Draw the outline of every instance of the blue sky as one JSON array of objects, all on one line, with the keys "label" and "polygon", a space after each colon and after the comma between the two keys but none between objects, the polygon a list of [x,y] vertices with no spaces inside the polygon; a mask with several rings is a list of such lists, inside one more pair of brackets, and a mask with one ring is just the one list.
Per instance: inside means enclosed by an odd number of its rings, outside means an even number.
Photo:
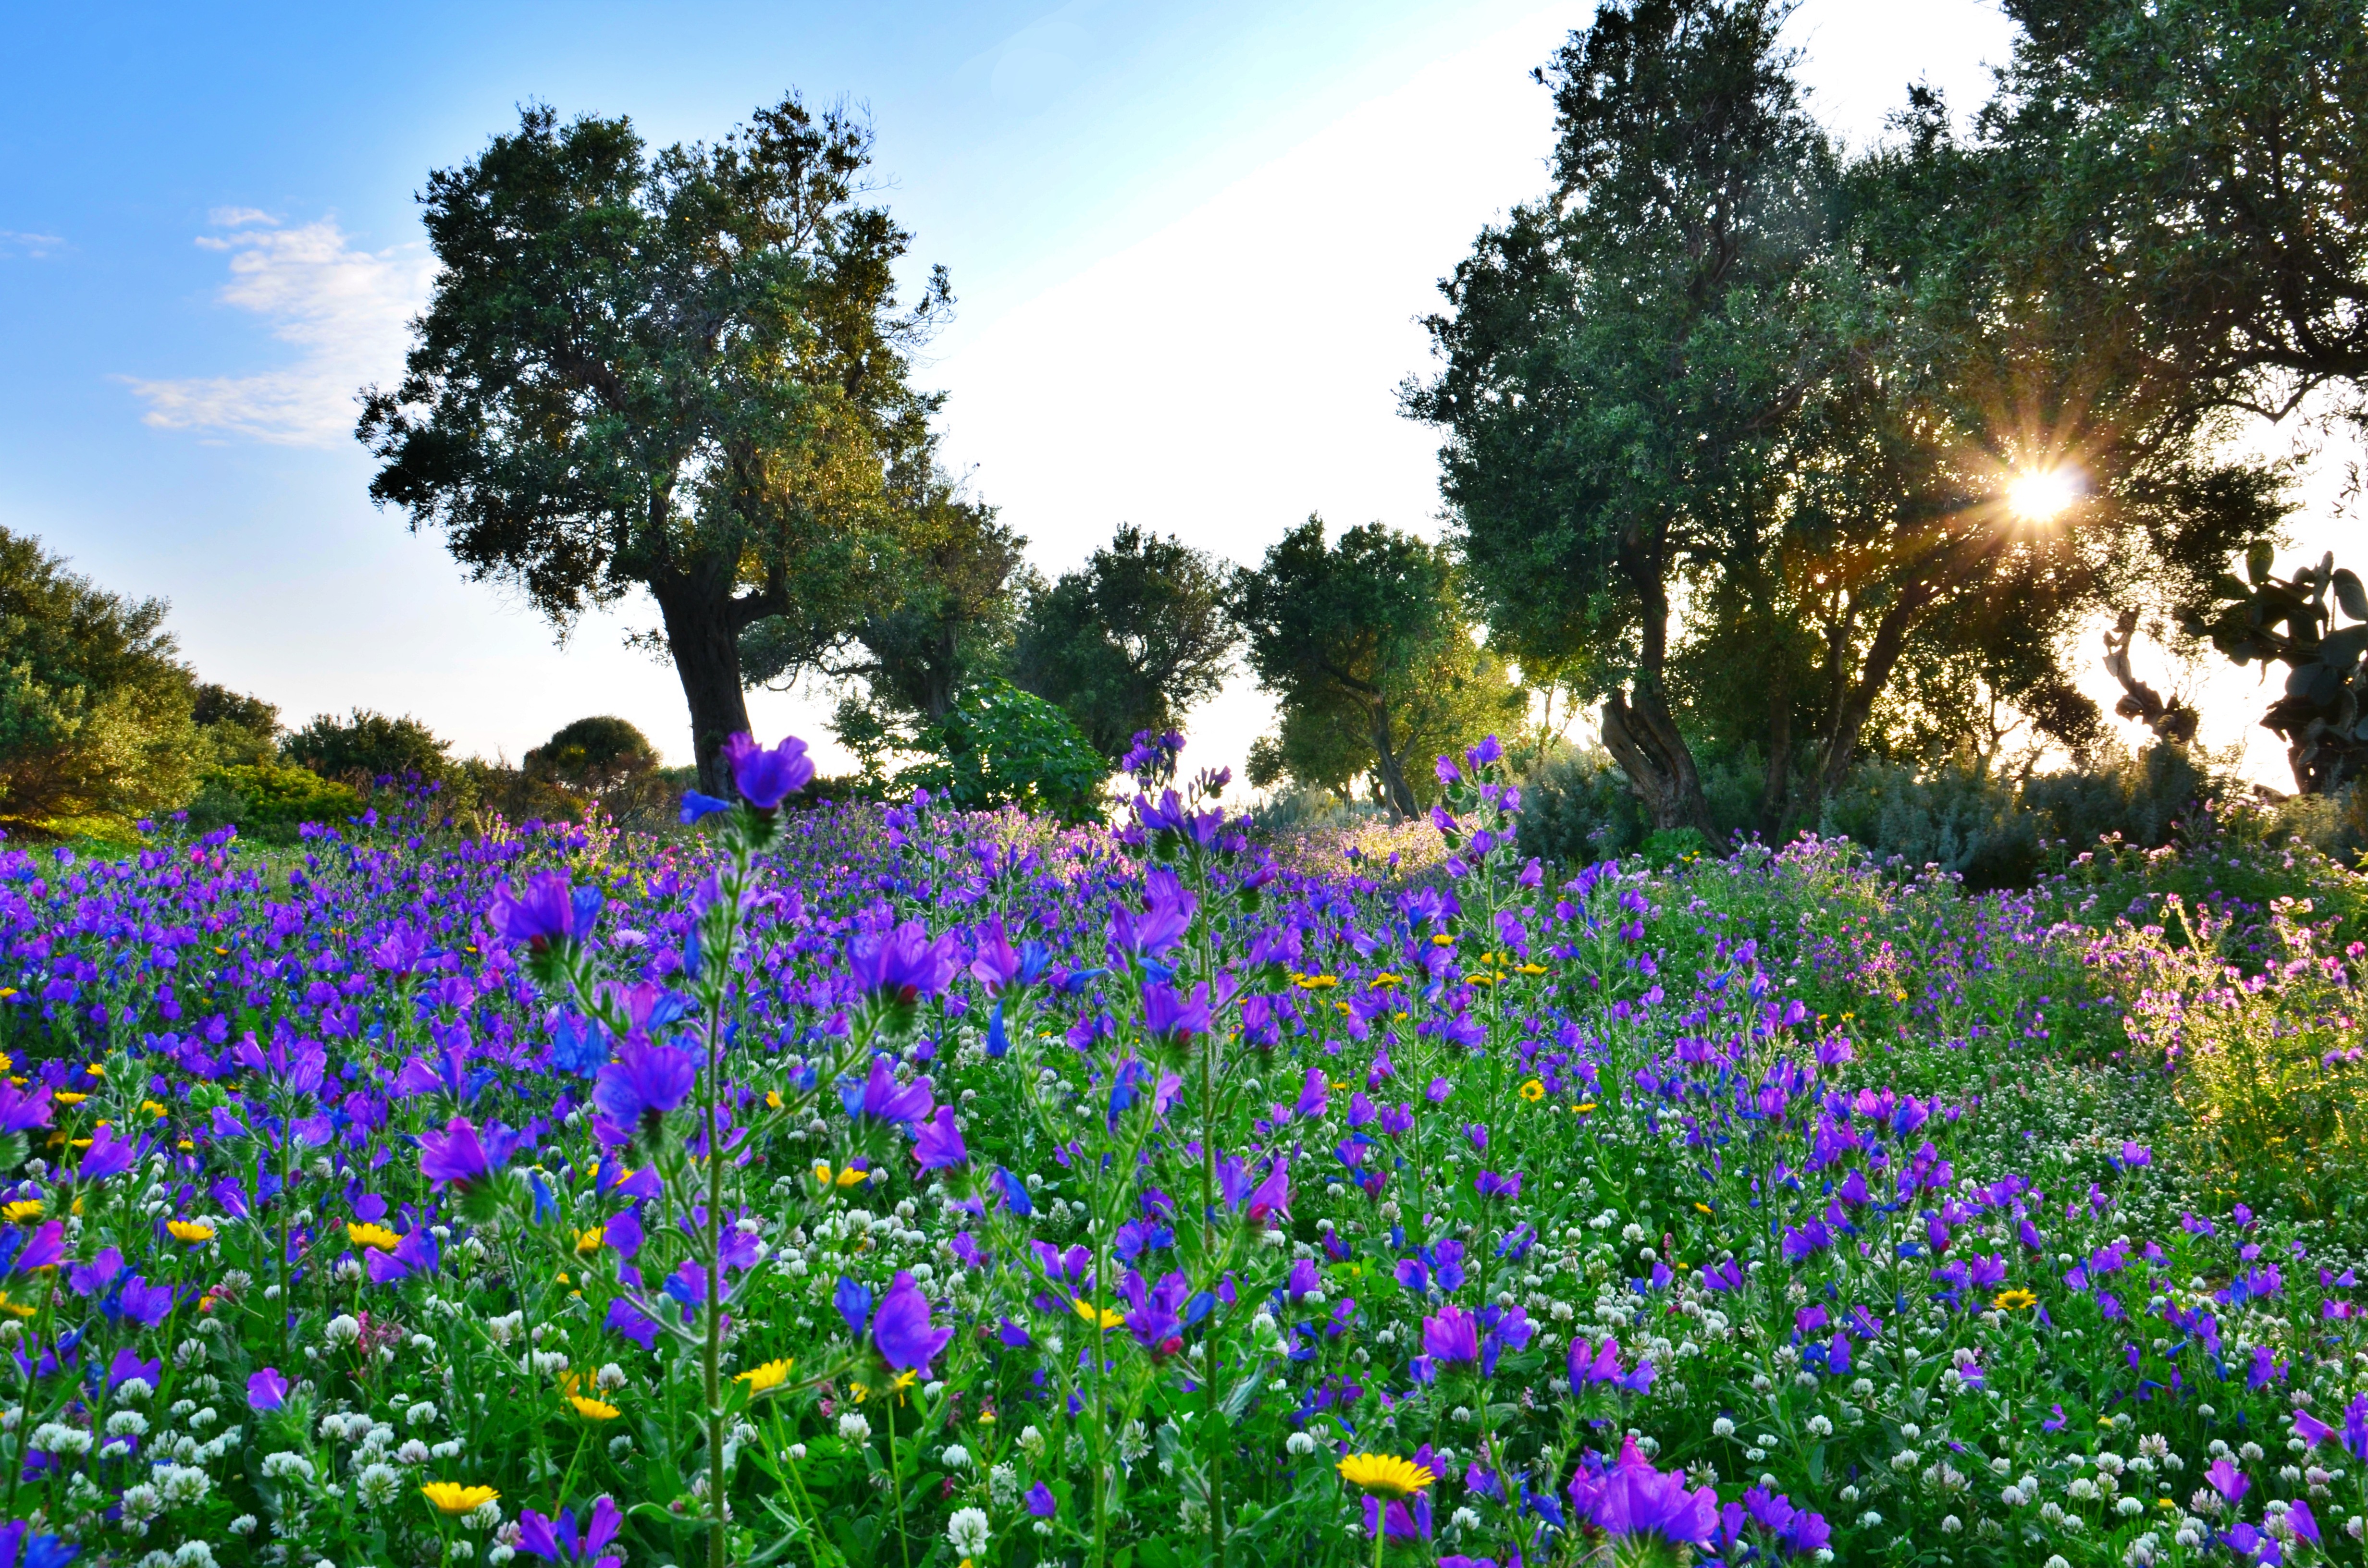
[{"label": "blue sky", "polygon": [[[1394,387],[1425,362],[1416,317],[1483,222],[1539,187],[1551,130],[1545,97],[1526,74],[1590,7],[1504,0],[1120,5],[478,5],[16,7],[0,154],[0,526],[37,533],[110,587],[171,597],[184,650],[205,676],[278,701],[291,721],[356,704],[418,714],[466,751],[516,756],[584,712],[619,711],[678,756],[686,725],[671,670],[620,647],[643,608],[587,619],[564,646],[522,606],[460,577],[438,544],[367,505],[368,462],[348,434],[356,387],[399,374],[404,323],[430,276],[413,199],[428,169],[469,158],[527,102],[632,116],[653,142],[715,137],[787,88],[869,108],[888,201],[916,237],[916,263],[945,262],[962,304],[923,373],[949,392],[947,452],[1057,571],[1127,520],[1176,532],[1243,561],[1304,516],[1436,526],[1430,437],[1395,415]],[[1808,0],[1793,24],[1828,120],[1863,140],[1918,75],[1971,107],[2011,34],[1978,0]],[[1267,715],[1238,682],[1201,722],[1203,761],[1237,761]],[[758,728],[820,734],[813,696],[757,695]]]}]

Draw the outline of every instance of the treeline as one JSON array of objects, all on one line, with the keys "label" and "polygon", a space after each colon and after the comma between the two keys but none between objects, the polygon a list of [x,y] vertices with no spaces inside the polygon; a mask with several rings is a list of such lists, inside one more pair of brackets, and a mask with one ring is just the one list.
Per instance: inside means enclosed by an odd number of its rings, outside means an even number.
[{"label": "treeline", "polygon": [[572,722],[517,763],[459,756],[422,722],[356,709],[345,716],[319,715],[291,731],[274,703],[206,681],[181,658],[160,598],[131,599],[94,584],[30,538],[0,530],[0,826],[12,835],[127,842],[134,822],[181,812],[199,831],[234,823],[245,835],[284,843],[303,822],[336,823],[363,812],[381,789],[430,797],[437,816],[483,830],[495,813],[513,819],[578,820],[597,804],[622,825],[653,826],[671,817],[685,774],[666,770],[651,743],[626,721],[603,717]]},{"label": "treeline", "polygon": [[1281,712],[1250,760],[1254,781],[1412,812],[1427,801],[1429,756],[1542,712],[1531,751],[1543,756],[1559,716],[1592,708],[1619,780],[1653,832],[1779,836],[1824,822],[1866,767],[1995,772],[2010,751],[2094,759],[2109,733],[2077,681],[2082,629],[2112,623],[2122,711],[2181,746],[2194,717],[2139,678],[2133,649],[2220,650],[2280,666],[2285,688],[2263,720],[2287,744],[2302,792],[2337,796],[2368,764],[2368,597],[2332,561],[2276,574],[2295,464],[2241,455],[2231,438],[2260,419],[2296,416],[2322,434],[2368,427],[2368,244],[2357,201],[2368,71],[2364,0],[2005,0],[2021,34],[1971,119],[1919,85],[1877,146],[1848,147],[1811,113],[1777,0],[1608,0],[1535,74],[1556,109],[1548,187],[1481,235],[1428,324],[1439,366],[1403,389],[1404,412],[1440,431],[1448,531],[1438,544],[1375,524],[1330,536],[1313,519],[1249,567],[1128,528],[1077,572],[1043,583],[1024,568],[1023,540],[938,462],[938,396],[914,384],[914,359],[955,302],[943,268],[899,295],[911,237],[872,197],[869,126],[788,97],[718,142],[649,149],[627,120],[533,108],[472,161],[429,176],[424,220],[441,268],[399,386],[369,390],[358,435],[380,464],[371,494],[441,537],[468,572],[513,584],[563,627],[587,608],[646,590],[684,687],[704,787],[751,684],[819,681],[845,692],[836,728],[873,773],[1073,812],[1091,769],[1190,711],[1243,656]]}]

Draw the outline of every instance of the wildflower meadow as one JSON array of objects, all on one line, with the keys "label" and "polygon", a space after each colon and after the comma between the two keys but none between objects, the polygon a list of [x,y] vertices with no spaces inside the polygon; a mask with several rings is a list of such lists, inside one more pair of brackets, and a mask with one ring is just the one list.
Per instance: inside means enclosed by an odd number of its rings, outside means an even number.
[{"label": "wildflower meadow", "polygon": [[1346,851],[1281,856],[1157,741],[1137,748],[1137,792],[1116,830],[932,806],[783,808],[813,774],[801,743],[731,744],[735,801],[689,795],[676,840],[535,825],[459,837],[420,808],[312,828],[292,853],[164,826],[120,862],[43,849],[0,856],[2,1453],[7,1462],[0,1564],[371,1568],[538,1560],[598,1567],[969,1568],[1742,1562],[2013,1564],[2358,1562],[2368,1495],[2368,1336],[2356,1256],[2362,955],[2351,872],[2227,834],[2148,855],[2100,846],[2026,892],[1975,896],[1829,842],[1554,872],[1514,848],[1520,799],[1491,741],[1449,760],[1420,870]]}]

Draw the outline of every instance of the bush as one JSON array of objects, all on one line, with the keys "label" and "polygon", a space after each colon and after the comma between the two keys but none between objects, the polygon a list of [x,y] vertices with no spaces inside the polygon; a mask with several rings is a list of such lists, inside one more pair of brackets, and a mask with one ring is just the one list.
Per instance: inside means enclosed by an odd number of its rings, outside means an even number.
[{"label": "bush", "polygon": [[1074,824],[1099,819],[1109,769],[1106,760],[1067,714],[1055,705],[997,680],[966,689],[944,720],[923,730],[916,745],[928,759],[900,773],[899,788],[922,788],[966,810],[1016,805]]},{"label": "bush", "polygon": [[364,810],[363,797],[352,786],[325,779],[307,768],[277,762],[267,761],[215,767],[208,771],[188,810],[191,825],[202,832],[235,824],[243,835],[272,843],[293,843],[301,823],[338,824]]},{"label": "bush", "polygon": [[48,832],[52,820],[124,817],[177,808],[194,787],[199,748],[192,717],[192,680],[163,623],[168,608],[163,599],[131,600],[100,588],[44,551],[38,540],[0,530],[0,812],[15,824]]},{"label": "bush", "polygon": [[[516,783],[504,782],[510,795],[525,800],[538,786],[550,800],[546,807],[526,814],[577,820],[594,803],[615,824],[638,831],[659,831],[675,822],[681,790],[695,778],[695,770],[666,770],[655,746],[635,726],[619,717],[600,716],[577,720],[557,731],[543,745],[526,753]],[[505,815],[518,817],[508,806],[499,806]]]},{"label": "bush", "polygon": [[1522,783],[1522,812],[1519,819],[1519,843],[1524,855],[1575,868],[1634,852],[1652,832],[1650,821],[1630,787],[1607,753],[1598,748],[1566,749],[1535,765]]},{"label": "bush", "polygon": [[1976,767],[1951,763],[1924,775],[1902,764],[1874,763],[1861,767],[1825,807],[1818,827],[1823,837],[1846,837],[1869,851],[1879,861],[1902,861],[1910,869],[1935,867],[1979,889],[2027,883],[2037,869],[2041,849],[2040,823],[2021,810],[2014,788]]},{"label": "bush", "polygon": [[393,717],[357,707],[346,721],[328,714],[318,715],[282,744],[284,757],[324,778],[353,783],[365,788],[378,778],[414,776],[428,780],[448,779],[454,767],[448,742],[439,739],[421,722],[409,716]]}]

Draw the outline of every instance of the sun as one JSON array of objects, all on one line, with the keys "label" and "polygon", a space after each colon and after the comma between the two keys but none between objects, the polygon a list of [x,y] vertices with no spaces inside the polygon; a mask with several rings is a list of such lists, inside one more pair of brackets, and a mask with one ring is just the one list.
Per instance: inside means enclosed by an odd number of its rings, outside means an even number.
[{"label": "sun", "polygon": [[2050,522],[2083,497],[2084,487],[2078,472],[2067,466],[2018,473],[2007,484],[2007,500],[2009,510],[2020,519],[2034,523]]}]

